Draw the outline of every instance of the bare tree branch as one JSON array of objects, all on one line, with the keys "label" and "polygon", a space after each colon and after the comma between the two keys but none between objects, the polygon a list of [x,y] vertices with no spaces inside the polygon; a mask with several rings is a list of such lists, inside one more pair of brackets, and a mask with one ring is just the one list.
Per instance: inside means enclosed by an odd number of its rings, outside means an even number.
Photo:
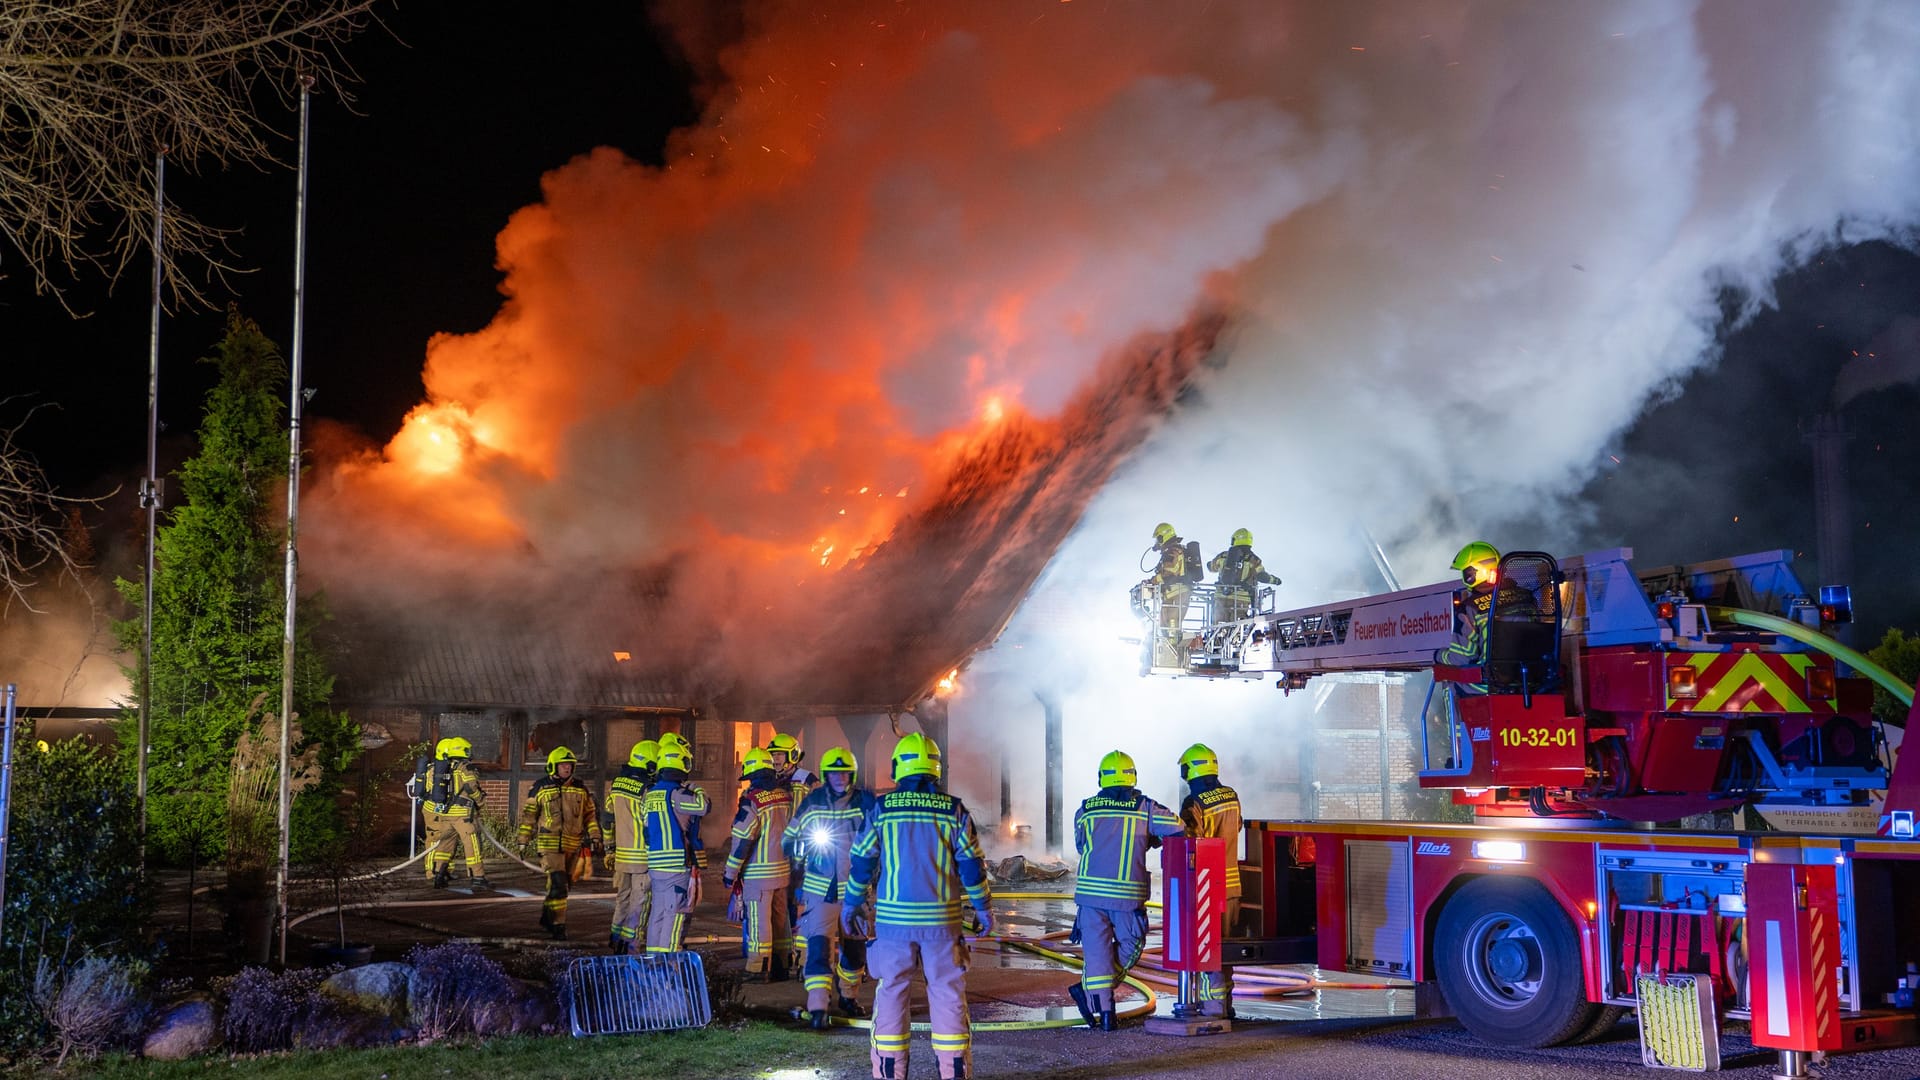
[{"label": "bare tree branch", "polygon": [[39,463],[16,444],[16,436],[25,419],[12,426],[0,427],[0,615],[17,602],[30,611],[39,612],[26,596],[46,571],[77,576],[87,557],[84,532],[75,535],[68,514],[79,506],[96,504],[102,500],[62,496],[52,489]]},{"label": "bare tree branch", "polygon": [[[266,93],[289,103],[302,76],[350,100],[344,88],[358,80],[338,48],[374,20],[375,0],[7,0],[0,4],[0,236],[24,257],[38,292],[60,295],[66,277],[98,272],[113,280],[150,252],[154,155],[164,150],[169,163],[187,170],[276,163],[272,128],[259,115]],[[208,304],[198,280],[215,281],[231,270],[228,232],[167,205],[163,265],[174,301]]]}]

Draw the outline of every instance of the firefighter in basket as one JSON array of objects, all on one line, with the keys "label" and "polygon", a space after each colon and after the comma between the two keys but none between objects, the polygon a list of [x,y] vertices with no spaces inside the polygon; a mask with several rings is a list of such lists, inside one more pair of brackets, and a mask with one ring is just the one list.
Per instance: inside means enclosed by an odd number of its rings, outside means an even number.
[{"label": "firefighter in basket", "polygon": [[1182,541],[1170,523],[1163,522],[1154,527],[1152,552],[1157,554],[1157,565],[1136,592],[1145,591],[1149,597],[1157,595],[1158,603],[1155,634],[1151,646],[1151,665],[1155,667],[1184,667],[1186,663],[1186,647],[1183,637],[1183,624],[1193,584],[1202,578],[1200,551],[1197,543]]},{"label": "firefighter in basket", "polygon": [[821,757],[822,784],[807,796],[786,832],[785,845],[788,854],[802,863],[804,874],[800,891],[800,936],[806,941],[804,977],[811,1027],[821,1031],[827,1027],[827,1010],[831,1002],[844,1016],[859,1017],[866,1015],[853,997],[865,973],[866,942],[841,935],[842,902],[847,885],[853,844],[878,801],[871,790],[857,785],[857,760],[849,749],[835,746]]},{"label": "firefighter in basket", "polygon": [[425,868],[434,889],[445,888],[449,883],[451,861],[456,848],[464,848],[466,866],[473,888],[492,888],[485,874],[475,817],[484,795],[477,774],[470,763],[471,743],[462,737],[441,738],[436,746],[434,762],[409,782],[408,795],[421,799],[428,846]]},{"label": "firefighter in basket", "polygon": [[[871,1058],[874,1078],[901,1080],[909,1075],[910,1003],[914,971],[924,974],[932,1047],[942,1080],[971,1076],[971,1037],[965,983],[970,954],[962,930],[962,895],[975,911],[984,937],[991,933],[990,886],[973,822],[961,799],[938,790],[942,770],[939,746],[924,733],[912,732],[898,740],[891,760],[896,789],[880,796],[869,822],[854,844],[842,912],[842,932],[849,938],[875,937],[867,951],[868,969],[877,981],[871,1026]],[[863,908],[869,896],[875,901],[871,921]]]},{"label": "firefighter in basket", "polygon": [[610,786],[608,800],[612,821],[612,841],[606,857],[614,878],[615,892],[608,947],[617,954],[643,950],[650,911],[650,887],[644,834],[646,793],[655,781],[660,745],[651,739],[635,743],[628,760]]},{"label": "firefighter in basket", "polygon": [[516,840],[522,848],[532,841],[549,884],[539,923],[556,941],[565,939],[570,876],[569,863],[584,846],[590,846],[596,856],[603,852],[602,831],[594,798],[584,784],[573,775],[579,760],[570,749],[561,745],[547,754],[547,777],[532,785],[522,809]]},{"label": "firefighter in basket", "polygon": [[[1457,667],[1480,667],[1487,662],[1490,624],[1495,607],[1507,612],[1532,609],[1534,598],[1523,589],[1502,580],[1499,571],[1501,553],[1486,541],[1475,541],[1464,546],[1453,560],[1453,569],[1462,574],[1463,584],[1456,592],[1455,617],[1455,642],[1438,652],[1435,657],[1436,664]],[[1484,681],[1474,684],[1448,683],[1452,689],[1460,693],[1485,694],[1487,689]]]},{"label": "firefighter in basket", "polygon": [[1280,585],[1281,579],[1265,570],[1263,563],[1251,548],[1252,536],[1248,529],[1242,528],[1233,532],[1229,548],[1213,557],[1206,565],[1208,570],[1218,574],[1213,603],[1212,620],[1215,624],[1233,622],[1248,617],[1252,612],[1257,589],[1262,584]]},{"label": "firefighter in basket", "polygon": [[1099,792],[1083,802],[1074,815],[1074,837],[1080,860],[1074,895],[1079,910],[1069,942],[1083,945],[1083,981],[1068,988],[1090,1030],[1114,1031],[1116,1023],[1113,989],[1140,957],[1147,933],[1146,903],[1150,889],[1145,853],[1166,837],[1182,836],[1185,830],[1179,816],[1137,790],[1137,770],[1130,756],[1115,749],[1099,762]]}]

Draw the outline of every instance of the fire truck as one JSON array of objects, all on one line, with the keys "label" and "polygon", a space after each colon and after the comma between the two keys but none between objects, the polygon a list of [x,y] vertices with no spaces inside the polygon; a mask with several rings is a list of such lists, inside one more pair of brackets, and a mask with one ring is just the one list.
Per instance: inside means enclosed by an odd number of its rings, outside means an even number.
[{"label": "fire truck", "polygon": [[1875,681],[1912,709],[1912,690],[1824,631],[1851,619],[1851,595],[1842,587],[1809,594],[1792,571],[1790,551],[1639,570],[1626,548],[1560,559],[1539,552],[1504,555],[1487,615],[1484,663],[1471,669],[1445,664],[1443,651],[1463,634],[1468,592],[1456,581],[1279,612],[1264,589],[1246,617],[1214,622],[1209,586],[1196,586],[1177,626],[1149,584],[1133,595],[1147,634],[1142,673],[1186,678],[1267,678],[1286,691],[1328,674],[1429,673],[1420,787],[1450,790],[1462,822],[1249,820],[1242,875],[1271,961],[1275,942],[1291,942],[1322,968],[1412,980],[1484,1041],[1527,1048],[1582,1041],[1611,1030],[1628,1010],[1638,1010],[1644,1039],[1672,1047],[1674,1024],[1716,1047],[1721,1022],[1747,1019],[1755,1044],[1780,1051],[1782,1075],[1803,1075],[1809,1054],[1915,1041],[1920,962],[1920,896],[1920,755],[1897,756],[1871,712]]}]

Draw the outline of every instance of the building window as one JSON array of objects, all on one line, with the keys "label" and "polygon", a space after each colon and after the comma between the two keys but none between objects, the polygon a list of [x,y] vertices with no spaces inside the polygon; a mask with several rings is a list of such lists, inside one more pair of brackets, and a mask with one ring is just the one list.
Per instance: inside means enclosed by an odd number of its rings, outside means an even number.
[{"label": "building window", "polygon": [[570,748],[583,764],[588,763],[589,755],[585,721],[578,717],[545,721],[528,720],[528,733],[523,760],[524,765],[545,768],[549,751],[562,746]]},{"label": "building window", "polygon": [[481,768],[502,767],[507,762],[503,751],[505,746],[504,721],[490,714],[467,712],[448,712],[438,714],[436,726],[439,740],[456,737],[466,739],[471,745],[471,761]]}]

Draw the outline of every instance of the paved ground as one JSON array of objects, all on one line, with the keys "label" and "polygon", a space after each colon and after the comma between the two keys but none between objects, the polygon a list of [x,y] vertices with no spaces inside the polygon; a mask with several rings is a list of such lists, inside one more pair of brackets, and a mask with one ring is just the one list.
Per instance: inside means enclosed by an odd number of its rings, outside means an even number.
[{"label": "paved ground", "polygon": [[[1233,1077],[1316,1077],[1368,1080],[1460,1077],[1475,1080],[1550,1080],[1661,1075],[1641,1066],[1637,1035],[1629,1022],[1610,1040],[1576,1047],[1534,1051],[1494,1050],[1451,1021],[1413,1021],[1410,991],[1323,989],[1302,995],[1242,1003],[1246,1017],[1229,1034],[1192,1039],[1149,1035],[1136,1023],[1110,1035],[1074,1029],[976,1031],[976,1070],[981,1076],[1016,1078]],[[508,949],[547,949],[537,924],[541,884],[536,874],[495,864],[488,868],[499,889],[483,894],[430,890],[413,868],[376,890],[363,886],[348,901],[378,904],[377,912],[349,916],[349,936],[375,942],[383,956],[397,956],[416,943],[458,934]],[[1072,1011],[1064,990],[1074,974],[1035,957],[986,946],[977,949],[969,986],[976,1023],[1064,1017]],[[864,1031],[838,1028],[819,1036],[820,1055],[810,1068],[764,1073],[765,1080],[850,1080],[868,1075]],[[1817,1073],[1832,1080],[1920,1080],[1920,1048],[1835,1057]],[[603,949],[611,902],[606,880],[577,885],[572,904],[570,949]],[[738,965],[737,928],[725,922],[717,899],[696,915],[689,932],[716,972]],[[1036,936],[1070,925],[1070,904],[1057,901],[996,903],[996,913],[1007,932]],[[744,987],[743,1004],[754,1015],[782,1017],[803,1001],[803,989],[795,982]],[[1732,1034],[1723,1045],[1727,1078],[1770,1078],[1774,1059]],[[924,1035],[915,1038],[916,1077],[931,1067],[931,1051]],[[330,934],[331,918],[304,922],[296,933]],[[162,916],[177,925],[184,909],[176,904]],[[201,930],[218,938],[207,912],[201,912]]]}]

